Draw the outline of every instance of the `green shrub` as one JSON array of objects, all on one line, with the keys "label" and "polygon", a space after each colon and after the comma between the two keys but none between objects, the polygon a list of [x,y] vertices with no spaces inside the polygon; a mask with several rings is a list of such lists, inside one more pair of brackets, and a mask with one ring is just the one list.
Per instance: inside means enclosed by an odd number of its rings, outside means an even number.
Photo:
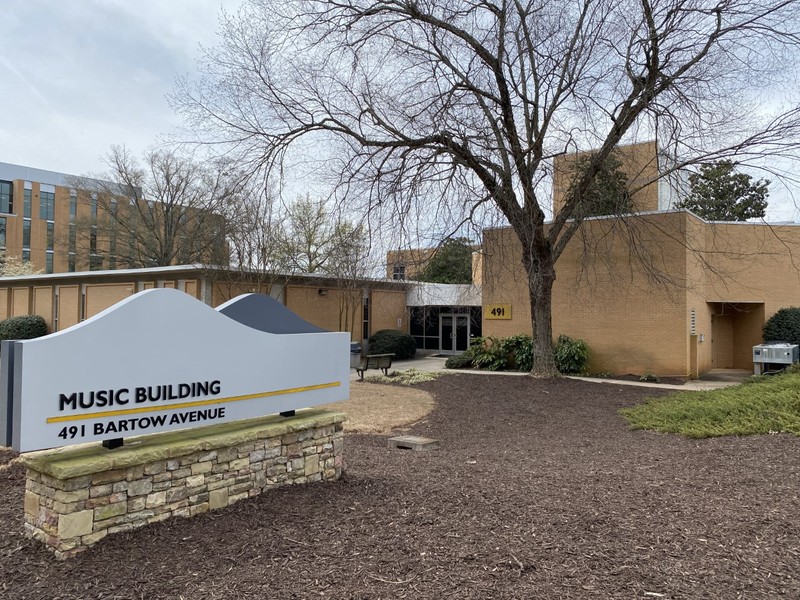
[{"label": "green shrub", "polygon": [[794,344],[800,344],[800,307],[789,307],[778,310],[763,326],[763,338],[765,342],[776,341],[783,341]]},{"label": "green shrub", "polygon": [[659,383],[661,379],[655,374],[647,370],[638,380],[642,382]]},{"label": "green shrub", "polygon": [[472,355],[474,368],[493,371],[499,371],[506,370],[507,366],[507,355],[501,348],[499,341],[495,338],[489,337],[475,337],[472,342],[468,353]]},{"label": "green shrub", "polygon": [[579,374],[585,372],[587,368],[589,360],[589,351],[588,346],[584,340],[575,340],[563,334],[558,337],[554,347],[554,355],[556,366],[560,373],[565,374]]},{"label": "green shrub", "polygon": [[465,353],[448,357],[445,363],[445,367],[448,369],[470,369],[473,365],[473,358],[469,352],[465,352]]},{"label": "green shrub", "polygon": [[533,341],[532,337],[524,334],[520,334],[499,340],[498,344],[499,348],[499,352],[505,356],[506,365],[504,370],[512,370],[524,372],[531,371],[533,364],[534,354]]},{"label": "green shrub", "polygon": [[376,331],[369,339],[369,354],[395,354],[394,358],[398,360],[412,359],[416,353],[416,344],[414,338],[408,334],[396,330],[388,329]]},{"label": "green shrub", "polygon": [[0,321],[0,340],[20,340],[37,338],[48,334],[47,325],[44,319],[38,315],[25,315],[13,317]]}]

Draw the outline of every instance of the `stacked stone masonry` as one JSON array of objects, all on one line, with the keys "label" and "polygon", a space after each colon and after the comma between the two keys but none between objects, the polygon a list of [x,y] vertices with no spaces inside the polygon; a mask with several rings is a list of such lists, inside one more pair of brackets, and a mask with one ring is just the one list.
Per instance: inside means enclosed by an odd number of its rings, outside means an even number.
[{"label": "stacked stone masonry", "polygon": [[107,450],[96,445],[89,448],[55,450],[23,455],[22,459],[27,468],[27,484],[25,498],[25,529],[27,534],[45,543],[61,559],[84,550],[107,536],[173,517],[189,517],[220,508],[278,486],[336,480],[342,473],[343,414],[318,411],[305,411],[292,418],[273,417],[139,438],[116,450]]}]

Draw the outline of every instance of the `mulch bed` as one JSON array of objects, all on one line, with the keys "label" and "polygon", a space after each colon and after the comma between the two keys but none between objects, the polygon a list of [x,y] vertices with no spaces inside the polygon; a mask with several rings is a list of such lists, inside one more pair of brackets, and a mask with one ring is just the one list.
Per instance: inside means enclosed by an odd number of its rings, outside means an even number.
[{"label": "mulch bed", "polygon": [[441,439],[442,450],[423,453],[387,449],[386,436],[351,435],[346,438],[347,475],[339,482],[273,490],[255,499],[188,520],[180,519],[113,536],[68,562],[58,562],[37,543],[24,538],[22,526],[23,474],[19,466],[0,470],[0,597],[5,599],[318,598],[376,599],[649,598],[796,598],[800,587],[800,439],[787,435],[691,440],[671,435],[628,431],[617,410],[664,391],[570,380],[535,381],[529,378],[458,374],[421,385],[436,396],[438,407],[410,433]]}]

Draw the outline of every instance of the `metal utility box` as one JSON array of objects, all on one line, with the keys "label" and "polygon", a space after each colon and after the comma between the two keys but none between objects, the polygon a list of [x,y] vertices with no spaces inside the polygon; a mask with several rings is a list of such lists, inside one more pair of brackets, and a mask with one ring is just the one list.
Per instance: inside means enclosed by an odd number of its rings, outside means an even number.
[{"label": "metal utility box", "polygon": [[800,361],[800,345],[785,343],[768,343],[760,345],[753,346],[753,352],[754,374],[759,375],[763,372],[767,372],[766,365],[780,365],[784,367]]}]

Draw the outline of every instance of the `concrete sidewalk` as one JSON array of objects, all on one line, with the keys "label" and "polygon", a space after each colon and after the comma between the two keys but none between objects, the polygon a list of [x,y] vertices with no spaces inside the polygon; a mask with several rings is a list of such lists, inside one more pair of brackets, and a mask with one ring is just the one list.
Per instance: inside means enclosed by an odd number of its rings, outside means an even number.
[{"label": "concrete sidewalk", "polygon": [[[718,389],[737,385],[752,374],[748,371],[731,369],[715,369],[703,375],[697,380],[691,380],[681,386],[657,383],[591,377],[565,376],[567,378],[596,383],[646,387],[679,391],[687,390],[696,391]],[[411,369],[422,371],[440,371],[445,370],[446,357],[432,356],[428,355],[410,360],[394,361],[390,371],[405,371]],[[493,376],[527,376],[526,372],[467,370],[448,370],[446,372],[488,375]],[[382,375],[380,371],[366,371],[365,377],[372,375]],[[352,369],[350,379],[357,380],[359,376]]]}]

